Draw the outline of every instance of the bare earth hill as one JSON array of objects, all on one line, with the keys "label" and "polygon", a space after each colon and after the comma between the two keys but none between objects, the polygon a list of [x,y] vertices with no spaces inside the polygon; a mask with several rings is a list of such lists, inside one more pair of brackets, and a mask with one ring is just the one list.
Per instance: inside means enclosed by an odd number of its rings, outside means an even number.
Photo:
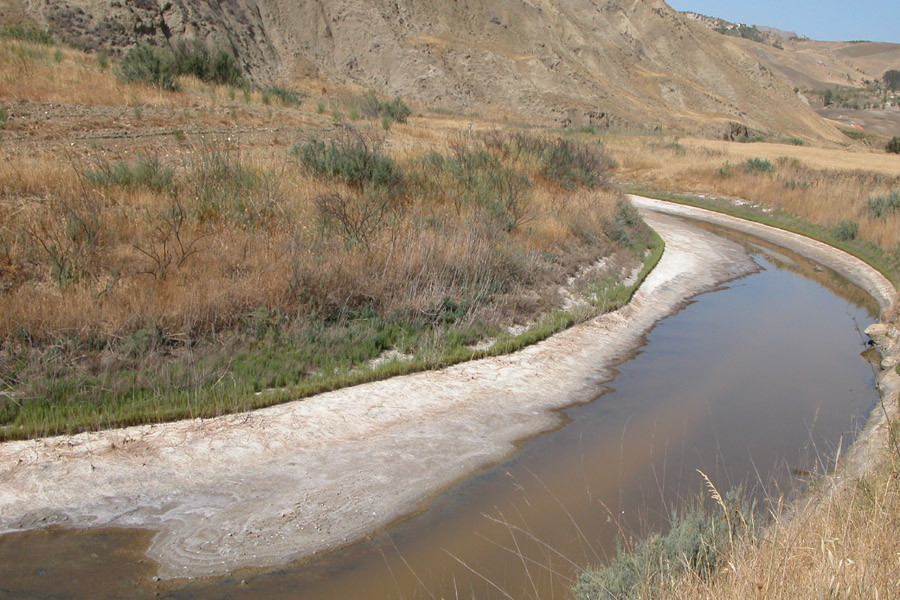
[{"label": "bare earth hill", "polygon": [[657,128],[717,136],[748,130],[808,138],[843,139],[840,133],[803,104],[787,81],[740,45],[671,9],[662,0],[395,0],[223,0],[145,0],[102,2],[95,0],[7,0],[0,18],[29,21],[82,48],[117,53],[144,39],[159,44],[183,38],[197,38],[234,52],[255,80],[289,85],[300,77],[318,77],[326,81],[355,84],[419,101],[428,107],[478,112],[491,108],[557,124]]}]

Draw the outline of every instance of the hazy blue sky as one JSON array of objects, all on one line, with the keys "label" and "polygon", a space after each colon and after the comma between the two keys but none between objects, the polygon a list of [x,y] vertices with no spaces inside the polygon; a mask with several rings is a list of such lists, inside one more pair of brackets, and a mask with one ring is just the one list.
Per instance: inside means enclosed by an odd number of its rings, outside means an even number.
[{"label": "hazy blue sky", "polygon": [[666,0],[669,5],[679,11],[690,11],[731,21],[749,24],[770,26],[804,35],[817,40],[830,41],[868,40],[900,43],[900,2],[895,0],[712,0]]}]

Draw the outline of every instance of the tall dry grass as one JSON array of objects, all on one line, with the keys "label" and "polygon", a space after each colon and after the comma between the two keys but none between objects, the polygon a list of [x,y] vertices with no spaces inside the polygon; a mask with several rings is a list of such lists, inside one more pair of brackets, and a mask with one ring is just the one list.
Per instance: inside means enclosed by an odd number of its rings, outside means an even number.
[{"label": "tall dry grass", "polygon": [[184,102],[177,94],[139,85],[121,83],[109,74],[110,68],[102,69],[95,57],[69,48],[47,46],[11,39],[0,38],[0,97],[9,102],[28,102],[78,103],[90,105],[123,105],[144,104],[160,106],[173,106]]},{"label": "tall dry grass", "polygon": [[[260,305],[291,314],[305,304],[330,313],[342,313],[363,302],[386,310],[419,310],[446,297],[466,297],[479,287],[512,293],[511,280],[524,289],[542,278],[563,280],[576,262],[595,259],[610,246],[586,244],[573,234],[573,224],[581,222],[599,232],[615,210],[616,196],[613,192],[578,190],[568,193],[548,185],[529,193],[522,226],[508,232],[497,231],[472,205],[458,210],[436,197],[409,198],[402,214],[391,214],[363,249],[338,235],[324,235],[316,199],[330,193],[354,195],[354,189],[313,178],[283,151],[250,155],[219,140],[198,144],[178,161],[164,166],[174,172],[171,189],[92,184],[83,175],[110,164],[51,156],[31,157],[7,153],[0,168],[0,253],[4,298],[0,331],[5,337],[24,329],[34,340],[61,331],[91,331],[113,336],[151,321],[171,330],[204,333],[232,327],[241,315]],[[558,257],[553,264],[540,257],[551,254]]]},{"label": "tall dry grass", "polygon": [[[872,169],[858,168],[866,163],[857,152],[815,149],[785,145],[728,143],[652,138],[633,138],[611,136],[605,140],[607,149],[619,165],[617,175],[624,180],[671,192],[715,195],[757,203],[764,206],[789,212],[811,222],[830,228],[847,219],[859,223],[859,237],[890,252],[900,250],[900,210],[878,217],[868,209],[868,199],[900,189],[900,164],[890,164],[882,154],[872,154]],[[769,173],[746,169],[747,161],[757,159],[769,162],[774,168]]]},{"label": "tall dry grass", "polygon": [[[836,484],[833,478],[819,481],[820,489],[808,493],[799,507],[792,503],[774,503],[770,513],[771,525],[758,527],[742,521],[739,514],[712,489],[718,507],[699,520],[702,527],[685,530],[683,521],[665,539],[669,547],[654,538],[648,542],[666,549],[666,555],[620,558],[614,566],[623,571],[619,576],[609,569],[583,575],[576,590],[579,600],[643,599],[648,598],[689,600],[732,599],[887,598],[896,598],[900,587],[900,542],[895,535],[900,522],[900,484],[897,458],[893,456],[873,466],[862,475]],[[620,588],[619,581],[630,582]]]},{"label": "tall dry grass", "polygon": [[[489,336],[517,348],[505,327],[532,322],[536,340],[572,321],[557,310],[564,301],[559,289],[582,265],[611,254],[610,270],[639,265],[648,234],[620,205],[621,195],[609,184],[599,149],[540,137],[528,140],[435,129],[424,121],[390,125],[364,119],[352,124],[327,123],[307,100],[274,105],[272,91],[218,89],[184,78],[185,92],[165,92],[115,81],[113,66],[74,51],[0,40],[0,60],[19,69],[17,86],[0,89],[2,96],[16,102],[63,102],[69,129],[77,128],[80,110],[88,127],[105,127],[105,113],[88,105],[129,101],[123,90],[156,110],[128,111],[128,120],[180,132],[161,147],[154,136],[125,137],[125,143],[40,143],[19,135],[0,150],[0,436],[11,437],[245,409],[282,398],[255,393],[275,386],[303,394],[370,377],[366,365],[389,347],[401,351],[409,365],[387,366],[385,374],[461,360],[475,352],[471,346]],[[389,185],[317,171],[288,151],[321,137],[320,150],[349,136],[368,143],[375,164],[391,164],[397,175]],[[197,128],[253,124],[278,131],[273,135],[184,132],[180,129],[197,103],[215,109],[193,120]],[[539,154],[558,157],[553,171],[545,172]],[[509,156],[509,150],[528,141],[530,156]],[[596,181],[567,168],[583,161]],[[353,105],[352,93],[341,88],[336,103]]]},{"label": "tall dry grass", "polygon": [[896,534],[900,525],[900,471],[896,456],[890,455],[861,475],[834,486],[831,480],[820,484],[824,488],[812,493],[801,508],[789,511],[790,507],[780,506],[773,513],[779,521],[751,537],[737,541],[726,556],[723,567],[710,577],[691,573],[663,590],[654,590],[653,598],[705,599],[781,598],[786,599],[826,598],[845,599],[870,598],[895,598],[900,592],[900,541]]},{"label": "tall dry grass", "polygon": [[[266,402],[254,393],[268,388],[309,383],[313,391],[355,380],[353,372],[394,345],[420,368],[473,354],[469,346],[515,323],[534,323],[563,304],[559,289],[582,265],[616,253],[613,269],[640,263],[646,238],[639,221],[620,220],[621,195],[605,183],[592,189],[566,189],[527,170],[489,154],[480,140],[448,141],[453,157],[431,151],[428,164],[412,153],[396,167],[403,178],[385,190],[317,175],[284,148],[244,151],[225,138],[189,143],[178,159],[138,158],[123,161],[9,154],[0,175],[0,374],[6,391],[0,394],[0,434],[14,436],[176,417],[244,409]],[[569,320],[559,319],[541,326],[545,336]],[[475,165],[465,177],[453,169]]]}]

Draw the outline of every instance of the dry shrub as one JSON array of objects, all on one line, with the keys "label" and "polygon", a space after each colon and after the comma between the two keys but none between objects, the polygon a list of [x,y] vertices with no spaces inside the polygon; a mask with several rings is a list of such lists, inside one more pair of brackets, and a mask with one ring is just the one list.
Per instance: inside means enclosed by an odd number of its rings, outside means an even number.
[{"label": "dry shrub", "polygon": [[[894,459],[888,459],[858,478],[843,481],[835,488],[828,485],[812,499],[810,504],[793,513],[790,520],[778,522],[758,537],[738,543],[724,568],[711,578],[687,577],[665,594],[656,594],[656,598],[677,598],[685,600],[713,598],[726,599],[887,598],[896,597],[900,579],[897,564],[900,545],[896,532],[900,526],[900,480]],[[781,507],[780,514],[788,508]]]},{"label": "dry shrub", "polygon": [[457,146],[451,155],[460,171],[442,168],[428,185],[406,193],[406,200],[365,187],[323,182],[269,154],[249,155],[221,140],[208,140],[187,147],[187,158],[158,167],[174,171],[171,184],[157,186],[127,178],[85,178],[85,172],[111,173],[121,166],[96,160],[73,168],[68,158],[14,158],[0,168],[0,189],[4,190],[0,247],[4,294],[4,336],[22,328],[38,338],[55,331],[86,329],[114,336],[152,321],[170,331],[213,332],[233,327],[246,312],[260,306],[294,315],[300,306],[341,314],[367,302],[385,313],[422,310],[446,297],[464,299],[473,310],[488,298],[536,283],[562,282],[583,260],[594,260],[611,248],[603,230],[613,220],[617,195],[610,191],[581,189],[565,193],[553,184],[525,187],[528,176],[475,147]]}]

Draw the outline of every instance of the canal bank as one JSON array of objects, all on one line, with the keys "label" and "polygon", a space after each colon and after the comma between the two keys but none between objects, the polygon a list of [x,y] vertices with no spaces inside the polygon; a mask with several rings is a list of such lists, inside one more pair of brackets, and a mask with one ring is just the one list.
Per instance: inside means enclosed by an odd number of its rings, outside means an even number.
[{"label": "canal bank", "polygon": [[[653,211],[646,218],[667,242],[666,255],[627,307],[513,355],[358,387],[245,415],[7,444],[0,449],[3,488],[0,494],[0,524],[8,531],[49,526],[138,527],[158,531],[148,553],[159,564],[162,577],[217,575],[239,568],[281,564],[352,541],[417,509],[423,500],[481,466],[501,459],[515,450],[517,441],[558,426],[560,417],[554,410],[593,399],[597,386],[611,377],[610,367],[627,358],[654,324],[698,294],[756,269],[740,247]],[[857,275],[857,264],[814,246],[806,252],[822,254],[817,260],[855,276],[880,303],[893,300],[875,274]],[[635,203],[650,212],[648,200]]]}]

